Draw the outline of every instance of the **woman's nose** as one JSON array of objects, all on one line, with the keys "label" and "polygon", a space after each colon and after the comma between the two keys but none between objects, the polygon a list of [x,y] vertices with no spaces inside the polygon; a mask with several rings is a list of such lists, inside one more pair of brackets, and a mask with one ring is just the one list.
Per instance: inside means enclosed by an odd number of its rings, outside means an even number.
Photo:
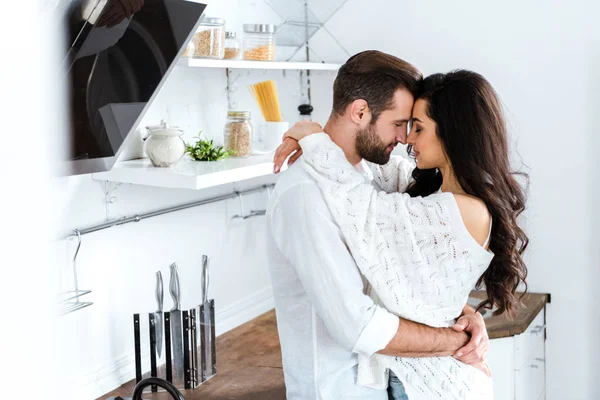
[{"label": "woman's nose", "polygon": [[414,145],[414,141],[415,135],[411,135],[410,132],[409,132],[406,137],[406,144]]}]

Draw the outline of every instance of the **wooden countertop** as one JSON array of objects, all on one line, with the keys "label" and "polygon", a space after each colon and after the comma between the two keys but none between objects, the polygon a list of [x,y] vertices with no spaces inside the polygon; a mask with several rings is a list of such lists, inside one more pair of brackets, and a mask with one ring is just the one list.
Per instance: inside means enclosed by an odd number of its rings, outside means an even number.
[{"label": "wooden countertop", "polygon": [[[272,310],[224,334],[217,338],[217,354],[218,374],[194,390],[188,390],[183,392],[186,399],[195,400],[217,400],[236,399],[259,400],[285,400],[285,389],[282,366],[282,361],[276,324],[275,310]],[[549,301],[549,294],[527,294],[522,300],[523,306],[519,308],[515,318],[511,321],[502,316],[494,316],[486,319],[486,324],[490,338],[506,337],[523,333],[537,315]],[[112,396],[130,397],[135,383],[131,381],[97,400],[105,400]],[[172,399],[165,393],[145,395],[145,399],[168,400]],[[484,299],[486,294],[482,292],[472,292],[470,296]]]},{"label": "wooden countertop", "polygon": [[[490,339],[509,337],[523,333],[539,313],[550,300],[550,294],[528,293],[521,299],[522,305],[517,308],[517,312],[515,316],[512,320],[505,316],[492,316],[485,319],[487,331]],[[470,297],[475,297],[483,300],[487,298],[485,292],[475,291],[470,293]]]}]

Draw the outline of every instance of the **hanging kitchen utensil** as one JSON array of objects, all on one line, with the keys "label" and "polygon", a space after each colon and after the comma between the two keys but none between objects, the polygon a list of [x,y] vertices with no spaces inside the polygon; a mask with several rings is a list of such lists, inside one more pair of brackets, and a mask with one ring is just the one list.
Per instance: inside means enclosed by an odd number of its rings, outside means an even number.
[{"label": "hanging kitchen utensil", "polygon": [[78,242],[76,250],[72,261],[73,283],[73,290],[64,292],[59,295],[60,308],[59,315],[64,315],[78,310],[94,304],[91,302],[84,302],[80,301],[80,297],[90,293],[90,290],[80,290],[78,285],[77,264],[77,257],[79,253],[82,241],[81,238],[81,234],[79,230],[75,228],[73,236],[77,238]]}]

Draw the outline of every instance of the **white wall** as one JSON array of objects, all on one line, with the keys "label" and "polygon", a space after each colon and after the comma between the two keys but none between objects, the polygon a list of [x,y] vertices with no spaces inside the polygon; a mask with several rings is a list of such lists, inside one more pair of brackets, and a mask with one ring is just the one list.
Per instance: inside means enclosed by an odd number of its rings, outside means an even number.
[{"label": "white wall", "polygon": [[[585,8],[587,19],[586,31],[590,33],[584,40],[586,66],[585,70],[586,92],[585,100],[587,141],[585,143],[589,162],[586,171],[589,176],[588,183],[590,190],[589,214],[587,234],[590,245],[590,267],[588,271],[588,289],[591,294],[600,293],[600,246],[597,246],[597,232],[600,225],[600,211],[598,199],[600,195],[600,163],[598,159],[598,152],[600,148],[600,137],[597,130],[599,120],[598,113],[600,109],[600,30],[598,26],[597,16],[600,12],[600,5],[596,2],[588,2]],[[597,311],[591,311],[592,321],[591,332],[597,332],[590,345],[590,354],[592,360],[596,366],[600,360],[600,342],[598,332],[600,332],[600,317]],[[592,398],[600,398],[600,369],[591,367],[591,379],[594,384],[591,389]],[[588,300],[591,304],[590,309],[598,302],[592,297]],[[574,142],[574,147],[579,148]]]},{"label": "white wall", "polygon": [[426,74],[458,68],[472,69],[485,75],[496,88],[507,108],[509,121],[516,148],[529,169],[531,184],[526,223],[531,243],[527,256],[530,291],[552,293],[552,304],[548,307],[547,374],[547,399],[600,399],[599,376],[596,366],[600,358],[598,338],[600,316],[596,299],[600,286],[600,260],[595,240],[599,215],[596,207],[599,182],[596,157],[600,144],[595,127],[600,100],[600,59],[597,22],[598,6],[589,1],[560,2],[528,1],[483,2],[475,0],[459,2],[403,2],[372,0],[366,8],[363,2],[352,1],[335,16],[328,27],[352,53],[369,48],[384,50],[412,62]]},{"label": "white wall", "polygon": [[[0,331],[0,352],[3,366],[1,382],[3,398],[43,398],[54,399],[59,397],[53,393],[48,393],[48,386],[57,385],[56,348],[47,344],[56,342],[55,320],[54,316],[55,304],[47,300],[54,297],[53,287],[47,284],[55,268],[49,261],[48,236],[54,221],[51,212],[53,204],[49,183],[48,156],[54,149],[50,138],[59,132],[60,120],[55,106],[61,98],[54,80],[45,80],[43,74],[57,72],[48,67],[58,62],[56,55],[51,52],[56,33],[39,4],[35,2],[20,2],[12,4],[3,1],[0,5],[1,15],[14,15],[0,26],[0,51],[4,57],[0,68],[0,83],[3,93],[0,103],[4,132],[0,149],[0,179],[3,185],[0,207],[1,232],[0,261],[2,276],[0,283],[0,302],[5,305],[5,312]],[[23,62],[32,56],[31,48],[22,43],[36,43],[36,55],[46,62]]]}]

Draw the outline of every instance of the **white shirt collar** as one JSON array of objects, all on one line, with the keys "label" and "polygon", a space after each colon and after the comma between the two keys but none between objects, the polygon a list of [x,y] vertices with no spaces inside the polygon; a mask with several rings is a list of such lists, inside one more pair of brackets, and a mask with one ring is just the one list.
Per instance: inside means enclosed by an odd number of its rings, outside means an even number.
[{"label": "white shirt collar", "polygon": [[367,161],[363,159],[354,167],[365,177],[366,181],[371,182],[374,178],[373,174],[367,163]]}]

